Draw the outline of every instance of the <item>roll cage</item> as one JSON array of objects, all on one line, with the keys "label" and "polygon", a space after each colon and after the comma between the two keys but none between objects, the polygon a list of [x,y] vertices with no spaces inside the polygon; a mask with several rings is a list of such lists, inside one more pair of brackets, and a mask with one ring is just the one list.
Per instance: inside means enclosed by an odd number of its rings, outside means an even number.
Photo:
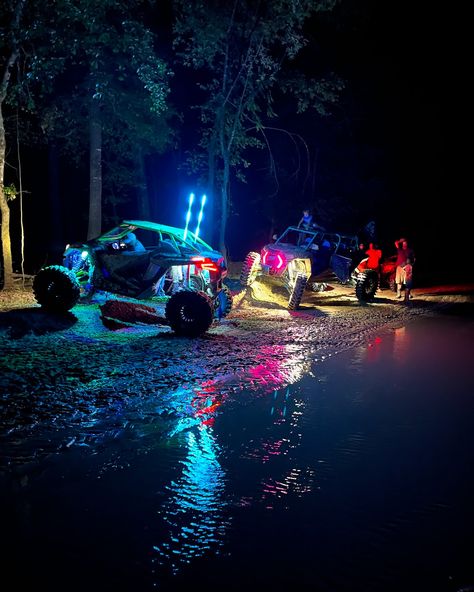
[{"label": "roll cage", "polygon": [[345,235],[319,230],[308,230],[300,228],[294,226],[290,226],[277,238],[274,244],[279,245],[286,245],[297,246],[303,250],[311,251],[324,247],[328,248],[334,254],[341,252],[346,253],[356,251],[358,247],[358,237],[354,235]]}]

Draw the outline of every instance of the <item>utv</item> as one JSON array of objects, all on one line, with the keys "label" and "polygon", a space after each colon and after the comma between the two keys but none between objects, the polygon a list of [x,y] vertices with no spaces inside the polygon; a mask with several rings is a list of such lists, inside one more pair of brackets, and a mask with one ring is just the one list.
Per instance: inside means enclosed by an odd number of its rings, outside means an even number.
[{"label": "utv", "polygon": [[344,235],[319,229],[307,230],[290,225],[273,243],[264,246],[260,253],[250,252],[246,257],[241,270],[240,280],[242,287],[250,286],[257,277],[268,282],[285,286],[289,293],[288,308],[293,311],[299,307],[305,290],[321,291],[330,283],[336,281],[342,284],[354,283],[357,298],[364,302],[373,298],[378,286],[378,273],[374,270],[364,270],[354,275],[358,250],[358,237],[354,235]]},{"label": "utv", "polygon": [[222,318],[228,314],[232,306],[232,294],[223,281],[227,274],[227,268],[224,256],[193,233],[177,228],[146,221],[127,220],[95,239],[82,243],[67,245],[63,258],[63,264],[45,267],[38,272],[33,281],[33,292],[38,303],[45,309],[61,312],[72,309],[81,299],[89,300],[96,290],[103,291],[135,299],[147,299],[159,296],[166,296],[165,316],[174,332],[181,335],[196,336],[208,330],[215,317]]}]

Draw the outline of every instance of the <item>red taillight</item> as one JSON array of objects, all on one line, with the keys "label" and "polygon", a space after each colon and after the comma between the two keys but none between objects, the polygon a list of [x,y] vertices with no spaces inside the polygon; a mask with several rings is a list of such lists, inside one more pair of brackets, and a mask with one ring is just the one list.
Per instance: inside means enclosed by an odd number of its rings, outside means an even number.
[{"label": "red taillight", "polygon": [[216,272],[220,269],[217,264],[209,258],[196,256],[191,258],[191,260],[197,269],[200,269],[212,272]]},{"label": "red taillight", "polygon": [[267,263],[267,260],[269,252],[265,249],[263,249],[262,252],[262,263],[265,264]]},{"label": "red taillight", "polygon": [[284,257],[280,254],[278,254],[276,255],[277,259],[277,263],[276,267],[277,269],[281,269],[281,267],[283,267],[285,262]]}]

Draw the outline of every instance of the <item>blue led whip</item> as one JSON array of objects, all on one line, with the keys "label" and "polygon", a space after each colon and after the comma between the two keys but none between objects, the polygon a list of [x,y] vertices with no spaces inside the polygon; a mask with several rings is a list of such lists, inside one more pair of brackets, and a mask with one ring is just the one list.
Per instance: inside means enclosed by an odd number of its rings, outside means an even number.
[{"label": "blue led whip", "polygon": [[187,236],[189,223],[191,217],[191,213],[192,207],[194,200],[194,193],[191,193],[189,196],[188,211],[187,209],[186,220],[186,225],[185,227],[183,237],[185,241]]},{"label": "blue led whip", "polygon": [[203,216],[203,211],[206,200],[207,199],[205,194],[203,194],[201,200],[201,206],[199,214],[196,228],[195,233],[196,238],[198,237],[199,233],[200,226]]}]

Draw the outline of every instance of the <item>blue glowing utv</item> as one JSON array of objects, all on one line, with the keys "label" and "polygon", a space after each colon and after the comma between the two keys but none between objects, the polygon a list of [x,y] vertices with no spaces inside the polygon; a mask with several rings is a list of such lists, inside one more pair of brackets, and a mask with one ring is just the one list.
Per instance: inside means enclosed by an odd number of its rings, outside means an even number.
[{"label": "blue glowing utv", "polygon": [[33,289],[36,300],[43,308],[53,311],[62,312],[72,309],[81,299],[89,300],[96,290],[136,299],[147,299],[161,296],[166,300],[165,316],[174,332],[181,335],[196,336],[206,332],[215,318],[222,318],[228,314],[232,306],[232,294],[223,281],[228,272],[224,256],[216,251],[196,234],[187,230],[145,221],[127,220],[95,239],[82,243],[67,245],[63,258],[63,264],[44,267],[34,278]]}]

